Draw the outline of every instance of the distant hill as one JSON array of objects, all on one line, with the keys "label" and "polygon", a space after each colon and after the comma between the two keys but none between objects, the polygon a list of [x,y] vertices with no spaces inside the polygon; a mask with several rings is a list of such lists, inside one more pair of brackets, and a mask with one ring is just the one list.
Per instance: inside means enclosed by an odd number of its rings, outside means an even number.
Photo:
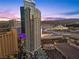
[{"label": "distant hill", "polygon": [[[58,18],[55,20],[51,20],[41,21],[42,26],[44,24],[57,24],[55,25],[60,24],[64,25],[67,24],[76,24],[77,23],[78,24],[79,23],[79,19],[74,18],[66,19],[64,18],[60,19],[62,18]],[[58,20],[57,21],[57,19],[58,19]]]}]

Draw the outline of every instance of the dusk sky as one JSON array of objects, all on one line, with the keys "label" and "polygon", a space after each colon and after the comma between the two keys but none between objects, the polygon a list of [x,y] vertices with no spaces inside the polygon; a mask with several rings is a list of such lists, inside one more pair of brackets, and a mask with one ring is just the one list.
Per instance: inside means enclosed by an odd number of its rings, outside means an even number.
[{"label": "dusk sky", "polygon": [[[36,6],[39,10],[40,9],[42,15],[42,19],[44,17],[65,17],[68,18],[66,17],[71,18],[69,17],[73,18],[71,17],[75,18],[79,18],[79,0],[36,0]],[[24,5],[23,4],[23,0],[0,0],[0,18],[20,18],[20,6]]]}]

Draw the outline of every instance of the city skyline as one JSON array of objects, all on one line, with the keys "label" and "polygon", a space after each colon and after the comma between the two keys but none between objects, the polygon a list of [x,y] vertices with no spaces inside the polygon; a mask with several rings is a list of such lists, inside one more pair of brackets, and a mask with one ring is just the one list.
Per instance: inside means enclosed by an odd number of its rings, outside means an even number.
[{"label": "city skyline", "polygon": [[[62,17],[67,18],[79,18],[79,10],[78,12],[79,8],[78,5],[79,7],[79,0],[49,0],[51,1],[47,0],[36,0],[36,7],[41,10],[42,18],[47,17],[60,17],[64,18]],[[2,17],[3,18],[4,18],[5,21],[5,18],[12,18],[10,19],[15,18],[20,18],[20,6],[23,6],[23,2],[24,4],[23,0],[0,0],[0,21]]]}]

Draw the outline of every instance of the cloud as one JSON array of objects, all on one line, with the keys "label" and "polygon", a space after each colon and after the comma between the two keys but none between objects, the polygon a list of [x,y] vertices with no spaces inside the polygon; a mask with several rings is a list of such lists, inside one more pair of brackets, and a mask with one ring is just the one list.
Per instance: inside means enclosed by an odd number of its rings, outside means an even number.
[{"label": "cloud", "polygon": [[15,14],[16,14],[14,11],[10,10],[2,10],[4,11],[0,11],[0,18],[12,18],[10,19],[15,18],[16,18]]},{"label": "cloud", "polygon": [[79,11],[75,11],[71,12],[61,13],[61,15],[65,15],[68,16],[66,15],[70,16],[75,15],[79,15]]}]

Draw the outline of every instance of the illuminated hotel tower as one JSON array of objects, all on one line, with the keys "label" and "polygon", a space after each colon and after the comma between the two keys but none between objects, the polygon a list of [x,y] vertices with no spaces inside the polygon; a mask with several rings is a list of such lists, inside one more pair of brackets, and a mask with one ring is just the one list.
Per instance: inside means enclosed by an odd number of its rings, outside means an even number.
[{"label": "illuminated hotel tower", "polygon": [[[21,26],[24,27],[22,28],[23,30],[21,31],[24,33],[28,36],[27,39],[24,41],[24,45],[25,45],[26,50],[31,51],[32,52],[40,48],[40,39],[41,39],[41,29],[40,29],[41,27],[40,28],[41,14],[40,11],[35,7],[35,1],[34,0],[24,0],[24,8],[21,8],[21,23],[24,24],[24,25]],[[25,10],[23,11],[23,10]],[[22,15],[22,14],[24,14]],[[25,17],[23,18],[23,17]],[[22,12],[23,12],[23,13]],[[24,15],[24,16],[23,16]],[[24,29],[23,28],[24,28]]]}]

